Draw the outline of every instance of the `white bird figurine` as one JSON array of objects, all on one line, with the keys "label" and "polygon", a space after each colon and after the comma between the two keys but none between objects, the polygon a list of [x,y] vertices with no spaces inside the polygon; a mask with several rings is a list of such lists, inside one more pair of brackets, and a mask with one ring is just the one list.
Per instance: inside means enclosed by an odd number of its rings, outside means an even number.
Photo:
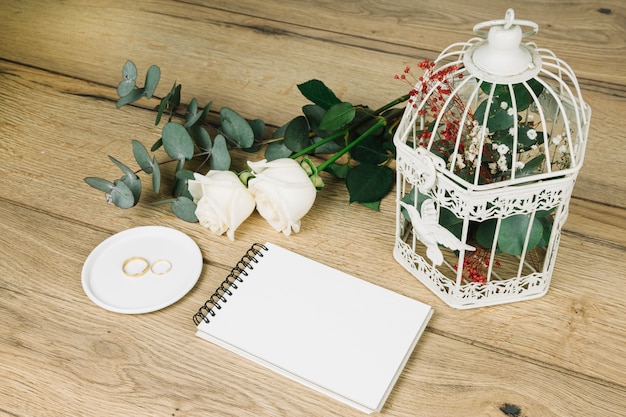
[{"label": "white bird figurine", "polygon": [[415,206],[399,201],[400,205],[406,209],[412,223],[414,234],[427,248],[426,253],[428,257],[434,264],[440,266],[443,262],[443,255],[439,247],[440,244],[452,250],[459,250],[474,251],[475,248],[462,242],[452,233],[438,223],[440,217],[432,199],[426,199],[421,206],[421,215]]}]

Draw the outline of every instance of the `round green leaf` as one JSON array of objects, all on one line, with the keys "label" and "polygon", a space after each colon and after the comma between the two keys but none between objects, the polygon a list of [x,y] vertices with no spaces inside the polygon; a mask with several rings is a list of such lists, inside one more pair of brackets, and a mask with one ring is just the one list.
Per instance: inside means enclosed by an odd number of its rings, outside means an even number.
[{"label": "round green leaf", "polygon": [[135,80],[123,80],[118,84],[117,91],[117,92],[120,97],[124,97],[131,93],[136,85],[136,84]]},{"label": "round green leaf", "polygon": [[269,162],[276,159],[285,158],[289,157],[292,153],[290,149],[285,146],[284,141],[276,141],[278,142],[273,142],[267,145],[264,156]]},{"label": "round green leaf", "polygon": [[143,171],[149,174],[152,173],[152,164],[150,156],[144,145],[140,142],[136,140],[132,140],[132,148],[134,157],[137,163]]},{"label": "round green leaf", "polygon": [[495,232],[497,224],[497,219],[489,219],[480,223],[476,231],[476,239],[478,244],[483,247],[489,249],[493,247],[494,241]]},{"label": "round green leaf", "polygon": [[199,222],[195,214],[196,204],[190,199],[186,197],[182,196],[177,198],[172,204],[171,208],[174,214],[181,219],[188,222]]},{"label": "round green leaf", "polygon": [[254,142],[254,133],[248,122],[236,112],[226,107],[225,107],[220,110],[221,122],[221,129],[223,133],[236,143],[243,148],[248,148],[252,146]]},{"label": "round green leaf", "polygon": [[144,93],[144,89],[142,88],[133,89],[130,93],[119,99],[118,100],[116,104],[116,108],[119,108],[125,105],[136,101],[142,98]]},{"label": "round green leaf", "polygon": [[394,183],[395,177],[393,170],[390,167],[364,163],[351,168],[346,175],[346,183],[350,196],[350,203],[357,201],[367,203],[379,200],[389,193]]},{"label": "round green leaf", "polygon": [[133,194],[129,187],[121,180],[117,179],[119,180],[115,180],[114,185],[111,189],[107,194],[107,200],[119,207],[124,209],[132,207],[135,205],[135,199]]},{"label": "round green leaf", "polygon": [[193,124],[188,130],[196,146],[203,151],[210,151],[212,147],[212,142],[209,134],[207,130],[203,127],[197,124]]},{"label": "round green leaf", "polygon": [[[501,250],[512,255],[521,255],[530,222],[530,215],[513,215],[502,220],[498,238],[498,245]],[[528,250],[535,248],[542,238],[544,227],[542,223],[536,218],[532,224],[527,249]]]},{"label": "round green leaf", "polygon": [[265,130],[265,123],[263,120],[259,119],[255,119],[250,121],[249,120],[249,124],[252,130],[253,130],[254,136],[255,141],[262,141]]},{"label": "round green leaf", "polygon": [[134,175],[125,175],[121,177],[121,181],[130,189],[133,195],[134,201],[133,206],[137,204],[140,198],[141,194],[141,182],[140,178],[133,174]]},{"label": "round green leaf", "polygon": [[325,113],[320,122],[319,128],[328,131],[332,131],[340,129],[352,121],[356,115],[356,111],[353,105],[347,102],[343,102],[334,105]]},{"label": "round green leaf", "polygon": [[225,138],[221,135],[217,135],[214,140],[214,141],[210,158],[210,163],[211,169],[220,170],[227,170],[230,168],[231,160],[226,143]]},{"label": "round green leaf", "polygon": [[164,149],[169,156],[174,159],[184,159],[189,160],[193,158],[194,152],[194,145],[190,135],[182,125],[173,122],[169,122],[162,128],[162,136]]},{"label": "round green leaf", "polygon": [[291,150],[297,152],[309,146],[311,141],[309,137],[309,126],[305,116],[299,116],[290,121],[285,130],[284,139],[284,145]]},{"label": "round green leaf", "polygon": [[146,73],[145,83],[144,87],[145,91],[146,98],[151,98],[154,93],[160,79],[160,69],[157,65],[153,65],[149,67]]},{"label": "round green leaf", "polygon": [[124,65],[123,67],[122,74],[124,80],[136,80],[137,74],[137,69],[135,65],[131,60],[127,60]]}]

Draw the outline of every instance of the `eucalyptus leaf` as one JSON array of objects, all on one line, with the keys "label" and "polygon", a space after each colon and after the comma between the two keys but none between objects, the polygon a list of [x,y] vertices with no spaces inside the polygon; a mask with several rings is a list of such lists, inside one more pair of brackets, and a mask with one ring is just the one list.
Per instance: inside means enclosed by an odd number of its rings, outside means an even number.
[{"label": "eucalyptus leaf", "polygon": [[186,128],[188,128],[195,124],[201,117],[203,113],[202,112],[198,112],[197,101],[194,97],[190,103],[186,115],[186,120],[184,126]]},{"label": "eucalyptus leaf", "polygon": [[161,177],[160,167],[156,158],[157,157],[153,157],[152,164],[152,181],[153,189],[155,193],[159,193],[160,189]]},{"label": "eucalyptus leaf", "polygon": [[186,181],[190,180],[194,180],[195,178],[194,172],[189,170],[181,169],[175,173],[175,177],[180,180],[184,180]]},{"label": "eucalyptus leaf", "polygon": [[87,184],[96,189],[103,192],[107,192],[108,193],[114,185],[113,183],[107,180],[101,178],[93,177],[88,177],[84,179],[84,180]]},{"label": "eucalyptus leaf", "polygon": [[341,102],[331,90],[321,81],[316,79],[312,79],[304,83],[296,85],[303,95],[312,102],[320,106],[326,110],[330,109],[332,106]]},{"label": "eucalyptus leaf", "polygon": [[187,187],[187,181],[184,177],[180,178],[177,174],[184,170],[184,166],[186,161],[183,159],[178,160],[175,172],[175,177],[176,179],[174,184],[173,195],[178,197],[182,195]]},{"label": "eucalyptus leaf", "polygon": [[124,97],[131,93],[135,87],[136,85],[136,81],[134,80],[129,80],[125,79],[119,82],[117,89],[117,92],[120,97]]},{"label": "eucalyptus leaf", "polygon": [[144,89],[142,88],[138,88],[133,90],[128,94],[123,97],[121,97],[116,103],[116,108],[120,108],[125,105],[136,101],[142,98],[144,94]]},{"label": "eucalyptus leaf", "polygon": [[162,146],[163,146],[163,142],[162,138],[159,138],[151,147],[151,152],[155,152],[157,150]]},{"label": "eucalyptus leaf", "polygon": [[160,69],[157,65],[153,65],[148,68],[146,75],[144,88],[146,97],[149,99],[151,98],[155,91],[160,79]]},{"label": "eucalyptus leaf", "polygon": [[224,133],[227,136],[236,143],[243,148],[248,148],[252,146],[254,142],[254,133],[248,122],[244,118],[234,111],[224,106],[220,111],[221,121],[221,129]]},{"label": "eucalyptus leaf", "polygon": [[173,202],[171,207],[172,211],[176,216],[185,221],[193,223],[198,221],[196,214],[195,216],[196,205],[189,197],[180,196]]},{"label": "eucalyptus leaf", "polygon": [[393,170],[386,166],[381,166],[373,164],[363,163],[350,169],[347,174],[346,179],[346,183],[350,196],[350,202],[372,202],[382,199],[391,189],[395,180],[395,176]]},{"label": "eucalyptus leaf", "polygon": [[285,130],[284,141],[284,145],[292,151],[297,152],[307,147],[311,142],[309,135],[309,126],[305,116],[298,116],[290,122]]},{"label": "eucalyptus leaf", "polygon": [[326,109],[318,105],[314,104],[309,104],[302,107],[302,111],[306,118],[309,123],[310,128],[319,135],[325,135],[329,133],[319,128],[322,118],[326,112]]},{"label": "eucalyptus leaf", "polygon": [[287,158],[293,153],[290,149],[285,146],[284,141],[275,141],[277,142],[272,142],[267,145],[264,155],[265,159],[271,161],[276,159]]},{"label": "eucalyptus leaf", "polygon": [[347,102],[343,102],[334,105],[325,113],[320,122],[319,128],[328,131],[334,131],[343,128],[353,120],[356,114],[356,110],[352,104]]},{"label": "eucalyptus leaf", "polygon": [[133,171],[128,167],[124,164],[119,161],[115,158],[109,155],[109,159],[117,165],[124,174],[129,175],[135,175]]},{"label": "eucalyptus leaf", "polygon": [[143,171],[149,174],[152,173],[152,164],[150,156],[148,152],[143,144],[137,140],[132,140],[132,144],[133,154],[135,159],[137,163]]},{"label": "eucalyptus leaf", "polygon": [[528,241],[527,250],[533,250],[542,239],[544,229],[543,225],[539,219],[535,218],[531,226],[530,221],[530,215],[521,214],[507,217],[502,220],[500,230],[498,236],[498,246],[502,251],[512,255],[519,255],[522,253],[527,231],[530,224],[530,233]]},{"label": "eucalyptus leaf", "polygon": [[225,138],[221,135],[217,135],[214,140],[214,141],[210,158],[210,163],[211,169],[220,170],[229,170],[231,162],[231,158],[228,149]]},{"label": "eucalyptus leaf", "polygon": [[155,120],[155,126],[159,124],[161,120],[163,114],[167,108],[168,106],[169,101],[172,96],[172,91],[170,91],[160,102],[158,107],[157,105],[157,114]]},{"label": "eucalyptus leaf", "polygon": [[133,207],[135,204],[135,199],[133,194],[129,187],[121,180],[115,180],[114,185],[107,194],[107,200],[119,207],[124,209]]},{"label": "eucalyptus leaf", "polygon": [[180,124],[172,122],[168,122],[162,129],[162,137],[164,149],[169,156],[174,159],[184,159],[189,160],[193,158],[194,152],[194,143],[186,129]]},{"label": "eucalyptus leaf", "polygon": [[201,126],[196,124],[191,126],[188,131],[197,147],[203,151],[210,151],[212,147],[212,142],[210,136],[208,132],[205,128]]},{"label": "eucalyptus leaf", "polygon": [[262,141],[265,130],[265,123],[263,120],[259,119],[255,119],[248,122],[253,131],[254,135],[254,140],[257,141]]},{"label": "eucalyptus leaf", "polygon": [[[338,152],[344,148],[345,144],[339,144],[337,140],[334,141],[330,141],[315,148],[314,152],[318,154],[325,154],[323,153],[329,154]],[[325,140],[317,135],[316,137],[312,138],[312,142],[315,143]]]},{"label": "eucalyptus leaf", "polygon": [[137,74],[138,74],[137,69],[135,65],[131,60],[127,60],[124,65],[122,70],[122,74],[123,80],[136,80]]},{"label": "eucalyptus leaf", "polygon": [[141,182],[138,176],[128,167],[113,157],[109,156],[110,160],[114,162],[121,170],[124,174],[121,179],[124,184],[126,184],[131,191],[133,195],[134,201],[133,205],[137,203],[140,197],[141,193]]},{"label": "eucalyptus leaf", "polygon": [[137,204],[140,198],[141,194],[141,181],[139,177],[133,174],[131,175],[123,175],[120,180],[129,188],[133,195],[134,201],[133,206]]}]

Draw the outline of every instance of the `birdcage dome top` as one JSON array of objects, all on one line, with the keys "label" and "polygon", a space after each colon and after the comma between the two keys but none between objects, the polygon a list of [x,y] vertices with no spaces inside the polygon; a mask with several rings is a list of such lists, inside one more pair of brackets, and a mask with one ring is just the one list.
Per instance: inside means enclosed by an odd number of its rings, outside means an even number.
[{"label": "birdcage dome top", "polygon": [[576,173],[582,164],[589,126],[590,108],[583,100],[575,74],[569,66],[549,50],[538,47],[525,39],[539,32],[535,22],[515,19],[514,10],[508,9],[503,20],[494,20],[477,24],[474,28],[475,37],[466,42],[451,44],[433,61],[424,61],[420,66],[424,74],[416,80],[409,106],[396,133],[396,146],[408,146],[430,152],[439,170],[470,188],[490,188]]}]

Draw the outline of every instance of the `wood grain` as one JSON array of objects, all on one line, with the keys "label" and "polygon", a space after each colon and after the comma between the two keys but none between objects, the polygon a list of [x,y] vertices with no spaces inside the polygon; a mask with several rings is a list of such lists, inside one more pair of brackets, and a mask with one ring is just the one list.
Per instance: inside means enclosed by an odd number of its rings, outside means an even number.
[{"label": "wood grain", "polygon": [[[450,309],[393,260],[394,195],[383,200],[380,213],[349,203],[344,184],[330,177],[298,234],[288,237],[275,233],[256,212],[237,230],[235,242],[174,218],[167,206],[150,206],[162,197],[145,188],[140,205],[128,211],[105,205],[103,195],[83,183],[84,176],[119,177],[107,154],[132,164],[131,138],[150,146],[161,135],[154,125],[154,102],[143,101],[117,111],[115,89],[123,62],[131,57],[142,71],[155,62],[164,74],[157,93],[162,96],[175,80],[183,84],[183,102],[194,95],[203,103],[213,100],[213,110],[228,105],[248,117],[262,117],[273,129],[297,115],[305,102],[295,85],[311,78],[324,79],[342,98],[377,106],[405,91],[390,78],[400,69],[424,57],[433,57],[448,44],[469,38],[474,23],[501,17],[509,4],[500,0],[438,2],[298,1],[156,1],[48,2],[27,0],[2,2],[0,14],[0,195],[0,414],[14,416],[106,415],[111,416],[356,416],[362,414],[195,337],[191,317],[252,242],[269,240],[344,271],[434,306],[435,314],[381,414],[387,416],[503,416],[500,406],[513,404],[521,409],[520,416],[584,416],[621,415],[626,404],[626,322],[624,274],[626,247],[626,178],[622,175],[625,135],[620,123],[626,118],[625,8],[621,1],[589,2],[529,1],[515,6],[517,17],[536,21],[541,26],[536,41],[568,61],[579,75],[584,97],[594,109],[584,169],[578,178],[549,293],[538,300],[467,311]],[[111,313],[93,304],[82,290],[80,275],[84,259],[98,243],[120,230],[154,224],[173,227],[191,236],[202,249],[204,268],[197,286],[179,302],[158,312],[137,316]],[[236,169],[248,159],[262,159],[262,154],[236,154]],[[173,170],[164,168],[166,182]]]}]

